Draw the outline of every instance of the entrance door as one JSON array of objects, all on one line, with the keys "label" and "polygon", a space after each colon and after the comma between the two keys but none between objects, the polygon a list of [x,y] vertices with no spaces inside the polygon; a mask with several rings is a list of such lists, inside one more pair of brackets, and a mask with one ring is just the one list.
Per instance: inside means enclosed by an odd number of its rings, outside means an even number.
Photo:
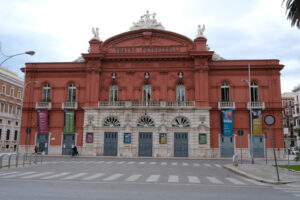
[{"label": "entrance door", "polygon": [[264,143],[263,136],[253,136],[253,157],[264,157]]},{"label": "entrance door", "polygon": [[232,157],[234,154],[234,137],[232,136],[221,136],[221,157]]},{"label": "entrance door", "polygon": [[104,156],[117,156],[118,142],[118,133],[116,132],[105,132],[104,135]]},{"label": "entrance door", "polygon": [[37,134],[37,139],[36,143],[38,147],[38,148],[37,152],[40,153],[45,152],[45,154],[48,154],[48,136],[50,135],[46,134]]},{"label": "entrance door", "polygon": [[152,157],[152,132],[140,132],[139,135],[139,156],[147,156]]},{"label": "entrance door", "polygon": [[188,133],[174,133],[174,157],[188,157]]},{"label": "entrance door", "polygon": [[63,137],[62,153],[62,155],[72,155],[72,148],[75,144],[75,134],[64,134]]}]

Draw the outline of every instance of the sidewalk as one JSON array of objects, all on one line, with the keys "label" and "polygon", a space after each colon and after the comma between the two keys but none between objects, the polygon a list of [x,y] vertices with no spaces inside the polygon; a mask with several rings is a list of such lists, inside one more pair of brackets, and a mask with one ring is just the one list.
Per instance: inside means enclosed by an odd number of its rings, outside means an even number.
[{"label": "sidewalk", "polygon": [[229,165],[224,165],[224,168],[226,168],[238,174],[258,181],[261,182],[273,184],[288,184],[292,186],[299,187],[300,189],[300,172],[289,171],[285,169],[278,168],[279,172],[280,181],[278,183],[277,178],[276,167],[274,167],[270,164],[266,165],[267,164],[240,164],[237,166],[232,165],[234,164],[227,164]]}]

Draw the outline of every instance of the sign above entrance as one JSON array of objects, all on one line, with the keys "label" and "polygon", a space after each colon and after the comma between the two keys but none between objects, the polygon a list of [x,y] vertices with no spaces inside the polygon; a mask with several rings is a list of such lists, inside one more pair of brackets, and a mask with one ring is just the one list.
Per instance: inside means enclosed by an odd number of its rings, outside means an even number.
[{"label": "sign above entrance", "polygon": [[162,53],[169,52],[167,53],[175,52],[179,52],[181,51],[181,47],[179,46],[151,46],[147,47],[114,47],[115,53]]}]

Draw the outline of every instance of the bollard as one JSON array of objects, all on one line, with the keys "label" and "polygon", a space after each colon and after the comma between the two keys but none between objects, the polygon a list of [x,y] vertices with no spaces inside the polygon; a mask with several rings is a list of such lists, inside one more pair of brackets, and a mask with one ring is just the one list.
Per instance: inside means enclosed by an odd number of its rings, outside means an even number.
[{"label": "bollard", "polygon": [[238,166],[238,157],[235,155],[234,154],[232,158],[233,164],[233,166]]},{"label": "bollard", "polygon": [[18,165],[19,155],[17,153],[16,158],[16,165],[15,165],[17,169]]},{"label": "bollard", "polygon": [[3,162],[2,163],[4,155],[1,155],[0,158],[0,170],[2,168]]},{"label": "bollard", "polygon": [[31,156],[30,154],[29,159],[29,165],[31,165],[32,154]]},{"label": "bollard", "polygon": [[11,160],[11,156],[13,155],[9,155],[8,164],[8,168],[10,168]]},{"label": "bollard", "polygon": [[43,155],[41,155],[41,165],[43,162]]},{"label": "bollard", "polygon": [[35,155],[35,162],[34,160],[36,166],[37,162],[37,152]]},{"label": "bollard", "polygon": [[24,154],[23,159],[23,168],[25,165],[25,158],[26,154]]}]

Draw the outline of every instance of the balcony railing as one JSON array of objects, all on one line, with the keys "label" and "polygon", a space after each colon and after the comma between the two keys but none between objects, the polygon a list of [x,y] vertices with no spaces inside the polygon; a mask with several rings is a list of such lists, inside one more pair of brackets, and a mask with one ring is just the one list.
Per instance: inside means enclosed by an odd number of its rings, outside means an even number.
[{"label": "balcony railing", "polygon": [[36,109],[46,109],[51,110],[52,106],[52,103],[50,102],[36,102]]},{"label": "balcony railing", "polygon": [[63,110],[68,109],[77,110],[78,106],[78,103],[76,102],[63,102],[62,104],[62,108]]},{"label": "balcony railing", "polygon": [[219,110],[226,109],[235,109],[235,102],[231,102],[227,101],[229,102],[221,101],[223,102],[218,102],[218,108]]},{"label": "balcony railing", "polygon": [[193,101],[188,101],[180,102],[174,101],[169,102],[165,101],[151,101],[147,102],[139,101],[119,101],[113,102],[103,101],[99,101],[98,103],[98,107],[193,107],[195,106],[195,102]]},{"label": "balcony railing", "polygon": [[261,109],[264,110],[265,108],[265,103],[264,102],[254,101],[256,102],[251,102],[251,105],[250,104],[250,102],[247,103],[247,109],[250,109],[250,106],[251,106],[251,109]]}]

